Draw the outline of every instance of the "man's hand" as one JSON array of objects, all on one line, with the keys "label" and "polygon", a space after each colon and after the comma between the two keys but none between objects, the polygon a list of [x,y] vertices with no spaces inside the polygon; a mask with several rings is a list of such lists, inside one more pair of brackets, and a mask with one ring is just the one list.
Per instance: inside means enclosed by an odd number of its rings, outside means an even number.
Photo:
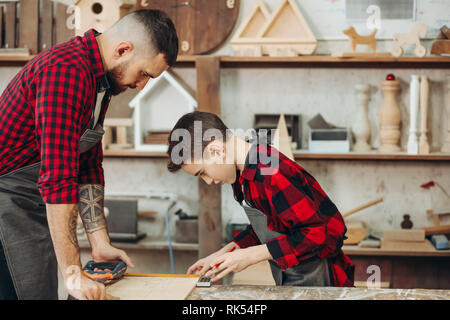
[{"label": "man's hand", "polygon": [[245,269],[251,265],[255,264],[262,261],[272,259],[272,257],[268,250],[266,245],[260,245],[225,253],[219,256],[210,263],[209,268],[210,270],[204,275],[207,277],[214,276],[211,280],[211,282],[215,282],[221,279],[231,272],[239,272]]},{"label": "man's hand", "polygon": [[132,268],[136,268],[135,267],[131,260],[125,252],[125,251],[118,249],[114,247],[109,244],[104,244],[103,246],[97,247],[92,251],[92,256],[95,262],[117,262],[121,260],[126,263],[128,267]]},{"label": "man's hand", "polygon": [[106,292],[106,288],[104,284],[94,281],[90,279],[85,276],[80,272],[76,273],[78,274],[68,277],[65,284],[69,294],[73,297],[79,300],[119,300],[119,298],[110,295]]}]

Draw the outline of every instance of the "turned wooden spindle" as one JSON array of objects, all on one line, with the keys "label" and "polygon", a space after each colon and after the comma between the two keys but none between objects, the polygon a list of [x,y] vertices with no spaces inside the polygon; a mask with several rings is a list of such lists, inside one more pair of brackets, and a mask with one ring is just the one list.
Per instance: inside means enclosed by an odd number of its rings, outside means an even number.
[{"label": "turned wooden spindle", "polygon": [[389,74],[386,80],[381,82],[384,99],[379,112],[380,130],[380,135],[381,145],[378,150],[383,153],[394,153],[402,151],[399,145],[401,135],[400,127],[401,121],[401,112],[397,100],[397,94],[400,89],[400,82],[396,80],[394,75]]},{"label": "turned wooden spindle", "polygon": [[369,95],[370,85],[366,84],[359,84],[355,86],[357,100],[358,102],[356,117],[352,130],[356,140],[353,149],[356,152],[366,152],[371,150],[371,147],[368,142],[371,134],[370,129],[370,125],[368,115],[368,109]]},{"label": "turned wooden spindle", "polygon": [[417,120],[419,104],[419,75],[411,75],[410,90],[410,126],[408,142],[407,149],[407,154],[418,154],[418,148],[417,125]]},{"label": "turned wooden spindle", "polygon": [[447,78],[447,83],[446,102],[446,106],[447,126],[447,130],[446,137],[444,140],[443,147],[442,145],[441,152],[448,153],[450,153],[450,75],[448,75]]},{"label": "turned wooden spindle", "polygon": [[430,147],[428,142],[427,133],[428,132],[427,127],[428,102],[429,100],[429,82],[427,76],[421,76],[420,87],[420,106],[421,122],[421,126],[419,144],[419,154],[430,154]]}]

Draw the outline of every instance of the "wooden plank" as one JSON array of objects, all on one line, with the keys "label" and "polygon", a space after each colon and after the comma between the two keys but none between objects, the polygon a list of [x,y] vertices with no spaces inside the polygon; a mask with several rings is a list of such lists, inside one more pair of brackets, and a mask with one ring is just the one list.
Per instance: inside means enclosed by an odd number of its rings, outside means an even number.
[{"label": "wooden plank", "polygon": [[68,19],[70,19],[70,15],[67,12],[68,7],[61,3],[56,3],[56,8],[55,25],[56,35],[55,44],[59,44],[67,41],[71,38],[75,36],[75,28],[71,29],[68,28],[67,23]]},{"label": "wooden plank", "polygon": [[26,48],[30,49],[30,54],[37,54],[39,49],[38,39],[39,35],[39,0],[21,0],[20,5],[19,35],[19,48]]},{"label": "wooden plank", "polygon": [[[199,212],[198,216],[199,228],[199,257],[204,257],[216,251],[221,248],[223,244],[221,212],[221,185],[208,185],[201,179],[199,179]],[[220,116],[220,62],[218,57],[198,57],[196,61],[197,75],[197,92],[198,110],[201,111],[214,113]]]},{"label": "wooden plank", "polygon": [[4,24],[5,28],[5,42],[4,46],[7,48],[16,48],[16,24],[17,6],[16,2],[5,3],[6,12],[5,15],[5,20]]},{"label": "wooden plank", "polygon": [[394,241],[382,240],[381,243],[381,249],[383,250],[396,251],[426,251],[433,252],[437,251],[428,239],[424,241],[415,242],[411,241]]},{"label": "wooden plank", "polygon": [[425,232],[426,236],[430,235],[441,234],[450,234],[450,225],[446,225],[442,226],[438,226],[422,228],[426,231]]},{"label": "wooden plank", "polygon": [[0,48],[3,47],[4,40],[3,33],[4,28],[3,27],[4,21],[3,16],[4,18],[4,7],[2,6],[0,6]]},{"label": "wooden plank", "polygon": [[41,34],[39,47],[41,52],[54,46],[53,45],[53,0],[41,0],[42,4],[41,27]]},{"label": "wooden plank", "polygon": [[156,276],[146,276],[142,277],[138,276],[126,276],[117,282],[107,286],[107,293],[114,296],[118,297],[122,300],[184,300],[191,292],[195,287],[199,277],[186,277],[184,274],[183,277],[172,277],[164,276],[160,277]]},{"label": "wooden plank", "polygon": [[420,242],[425,240],[425,231],[421,229],[412,229],[410,230],[385,230],[384,233],[384,237],[383,239],[387,241],[405,241]]}]

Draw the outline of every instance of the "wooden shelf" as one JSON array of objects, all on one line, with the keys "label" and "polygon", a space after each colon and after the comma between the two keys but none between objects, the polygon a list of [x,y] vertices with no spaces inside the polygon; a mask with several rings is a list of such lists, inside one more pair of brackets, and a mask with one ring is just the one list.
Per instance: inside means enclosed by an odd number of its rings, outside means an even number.
[{"label": "wooden shelf", "polygon": [[167,154],[162,152],[145,152],[133,150],[127,151],[110,151],[106,150],[105,152],[104,150],[104,157],[115,158],[167,158]]},{"label": "wooden shelf", "polygon": [[411,57],[343,57],[321,56],[304,56],[288,58],[266,57],[244,57],[222,56],[220,60],[222,67],[239,67],[243,68],[260,67],[305,67],[303,68],[318,67],[345,68],[361,68],[363,67],[370,68],[450,68],[450,57],[427,57],[423,58]]},{"label": "wooden shelf", "polygon": [[[405,153],[389,154],[382,154],[374,152],[370,153],[357,153],[327,154],[317,154],[304,151],[302,152],[294,152],[294,156],[295,160],[366,160],[405,161],[450,161],[450,154],[436,153],[428,155],[409,155]],[[111,158],[167,158],[167,154],[160,152],[144,152],[133,150],[128,151],[104,151],[104,157]]]},{"label": "wooden shelf", "polygon": [[[220,63],[222,68],[274,68],[293,67],[308,68],[317,67],[340,68],[421,68],[450,68],[450,57],[431,56],[422,58],[414,57],[344,57],[322,56],[319,55],[315,56],[283,57],[247,57],[225,56],[220,56]],[[23,65],[34,57],[14,56],[0,56],[0,65]],[[195,67],[197,57],[203,56],[180,55],[177,60],[176,67]]]},{"label": "wooden shelf", "polygon": [[400,256],[423,257],[450,257],[450,250],[421,251],[414,251],[384,250],[377,248],[361,248],[356,245],[343,245],[342,249],[346,255],[352,256],[353,255],[376,256]]},{"label": "wooden shelf", "polygon": [[410,155],[406,153],[402,153],[386,154],[374,152],[366,153],[356,153],[352,152],[346,153],[342,153],[334,154],[336,153],[324,154],[310,153],[305,151],[299,152],[294,152],[294,158],[297,160],[375,160],[398,161],[450,161],[450,154],[438,153],[434,153],[427,155]]}]

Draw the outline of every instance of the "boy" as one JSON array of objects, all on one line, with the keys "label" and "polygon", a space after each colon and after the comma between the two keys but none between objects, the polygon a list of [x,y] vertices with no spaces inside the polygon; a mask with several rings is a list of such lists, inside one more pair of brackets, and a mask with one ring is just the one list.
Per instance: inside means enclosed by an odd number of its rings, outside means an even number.
[{"label": "boy", "polygon": [[216,115],[205,112],[192,112],[181,117],[170,134],[168,153],[169,157],[168,170],[173,173],[181,169],[190,174],[202,178],[207,184],[232,184],[235,199],[243,206],[251,224],[222,249],[198,261],[187,270],[189,274],[196,273],[207,276],[213,276],[212,281],[217,281],[231,272],[239,272],[252,265],[265,260],[269,261],[276,285],[317,286],[353,286],[354,265],[341,249],[345,235],[346,229],[342,216],[314,178],[300,166],[261,139],[250,144],[234,135]]}]

